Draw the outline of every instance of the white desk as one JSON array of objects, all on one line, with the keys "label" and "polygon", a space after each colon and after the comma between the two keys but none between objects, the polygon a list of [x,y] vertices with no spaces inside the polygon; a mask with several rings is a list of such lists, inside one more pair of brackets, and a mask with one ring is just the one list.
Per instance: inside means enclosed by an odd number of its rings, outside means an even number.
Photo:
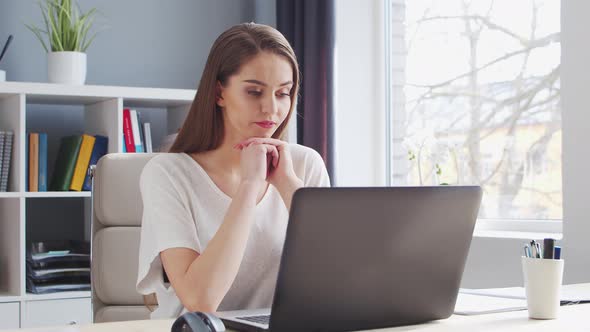
[{"label": "white desk", "polygon": [[[527,310],[503,313],[467,316],[454,315],[448,319],[423,324],[376,330],[371,331],[393,332],[400,331],[436,331],[441,332],[454,331],[528,331],[541,332],[546,331],[550,332],[561,331],[590,331],[590,304],[581,304],[577,305],[565,306],[560,307],[560,317],[555,320],[533,320],[528,318]],[[117,322],[64,327],[13,330],[10,332],[113,332],[117,331],[134,332],[169,332],[174,320],[144,320],[141,321]],[[590,284],[578,285],[574,287],[588,289]]]}]

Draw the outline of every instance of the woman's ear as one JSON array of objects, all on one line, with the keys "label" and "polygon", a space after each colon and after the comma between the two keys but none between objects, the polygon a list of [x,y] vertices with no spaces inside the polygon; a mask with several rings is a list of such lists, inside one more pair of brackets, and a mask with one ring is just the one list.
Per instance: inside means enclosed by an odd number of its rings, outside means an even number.
[{"label": "woman's ear", "polygon": [[217,81],[216,86],[216,105],[220,107],[225,107],[225,102],[222,95],[224,89],[222,85],[219,81]]}]

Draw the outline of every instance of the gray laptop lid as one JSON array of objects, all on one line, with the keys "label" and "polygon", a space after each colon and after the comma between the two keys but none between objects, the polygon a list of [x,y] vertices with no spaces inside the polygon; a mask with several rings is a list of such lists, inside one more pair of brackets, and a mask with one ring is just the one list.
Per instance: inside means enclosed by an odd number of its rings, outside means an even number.
[{"label": "gray laptop lid", "polygon": [[476,186],[439,186],[435,187],[313,188],[301,188],[294,195],[269,326],[271,331],[347,331],[410,324],[449,317],[453,311],[478,212],[482,194],[481,188]]}]

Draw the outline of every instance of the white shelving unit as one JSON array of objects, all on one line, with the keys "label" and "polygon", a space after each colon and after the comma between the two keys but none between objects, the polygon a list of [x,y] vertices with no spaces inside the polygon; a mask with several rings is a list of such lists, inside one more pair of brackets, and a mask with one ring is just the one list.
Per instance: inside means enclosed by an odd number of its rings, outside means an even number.
[{"label": "white shelving unit", "polygon": [[[9,130],[15,133],[8,192],[0,193],[0,329],[9,328],[32,327],[76,323],[88,323],[91,319],[90,292],[72,292],[43,295],[26,294],[26,277],[25,260],[29,233],[39,237],[44,234],[37,234],[40,224],[57,222],[45,226],[60,232],[60,226],[66,234],[69,228],[80,228],[87,232],[90,218],[90,192],[27,192],[25,186],[26,167],[25,162],[25,145],[28,131],[43,131],[39,126],[31,129],[28,125],[33,116],[27,111],[32,107],[41,108],[45,105],[79,106],[84,118],[82,128],[72,128],[72,133],[100,134],[109,137],[109,153],[122,152],[122,110],[127,107],[141,109],[142,113],[165,112],[164,121],[151,122],[152,132],[159,131],[165,135],[173,133],[180,127],[187,114],[195,94],[194,90],[81,85],[75,86],[42,83],[0,82],[0,130]],[[72,209],[69,215],[67,206],[56,214],[51,205],[74,204],[82,205],[85,209]],[[63,219],[68,219],[66,226],[59,222]],[[154,141],[154,148],[162,142]]]}]

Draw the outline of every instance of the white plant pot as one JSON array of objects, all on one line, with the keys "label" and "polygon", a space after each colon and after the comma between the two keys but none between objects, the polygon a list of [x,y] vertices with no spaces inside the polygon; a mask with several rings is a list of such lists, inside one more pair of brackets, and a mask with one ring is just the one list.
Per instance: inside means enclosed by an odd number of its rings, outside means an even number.
[{"label": "white plant pot", "polygon": [[87,57],[86,53],[78,52],[66,52],[48,52],[48,81],[51,83],[82,85],[85,83],[87,66]]}]

